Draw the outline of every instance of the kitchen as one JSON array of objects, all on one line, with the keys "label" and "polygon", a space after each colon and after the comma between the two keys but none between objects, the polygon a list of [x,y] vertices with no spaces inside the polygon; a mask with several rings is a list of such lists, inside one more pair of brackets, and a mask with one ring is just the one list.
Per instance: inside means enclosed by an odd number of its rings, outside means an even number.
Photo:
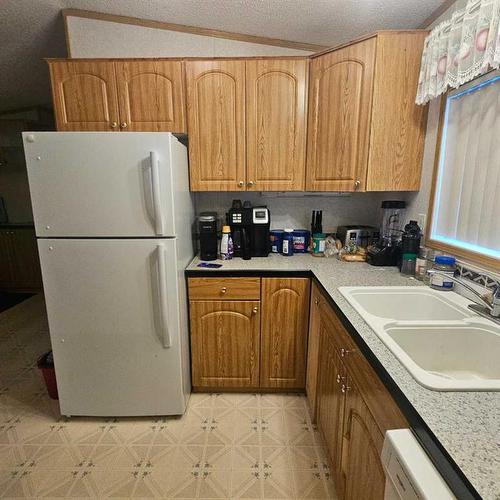
[{"label": "kitchen", "polygon": [[[37,127],[21,132],[44,290],[1,313],[1,339],[8,355],[1,371],[5,440],[0,491],[4,497],[315,498],[498,498],[500,491],[498,436],[500,428],[500,374],[498,370],[500,226],[493,213],[499,180],[499,45],[500,1],[492,0],[457,1],[422,6],[417,23],[397,0],[384,3],[407,19],[348,35],[336,43],[289,42],[281,39],[178,24],[127,15],[74,9],[70,1],[62,11],[68,57],[47,57],[56,131]],[[54,363],[41,366],[48,388],[57,399],[49,399],[36,365],[37,356],[51,349]],[[255,2],[247,10],[255,20],[263,18]],[[266,2],[276,15],[284,15],[278,3]],[[475,33],[473,50],[465,34]],[[202,12],[209,3],[193,2]]]}]

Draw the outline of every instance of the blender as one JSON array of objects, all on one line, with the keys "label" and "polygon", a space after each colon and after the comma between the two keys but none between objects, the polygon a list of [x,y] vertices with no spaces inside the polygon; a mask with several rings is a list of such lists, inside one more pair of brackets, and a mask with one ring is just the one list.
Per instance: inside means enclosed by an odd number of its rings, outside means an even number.
[{"label": "blender", "polygon": [[382,210],[382,221],[379,242],[367,248],[367,262],[375,266],[398,266],[401,258],[401,242],[406,210],[406,202],[398,200],[387,200],[382,202],[381,208]]}]

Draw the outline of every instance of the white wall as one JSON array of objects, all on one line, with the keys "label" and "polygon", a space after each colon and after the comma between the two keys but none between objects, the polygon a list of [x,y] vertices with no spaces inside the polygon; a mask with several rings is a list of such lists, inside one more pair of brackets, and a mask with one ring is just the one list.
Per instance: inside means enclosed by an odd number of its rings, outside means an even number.
[{"label": "white wall", "polygon": [[273,55],[307,55],[312,52],[293,49],[185,33],[84,18],[68,16],[67,20],[68,34],[71,56],[77,58],[91,58],[108,57],[112,58],[147,57],[190,57],[242,56]]}]

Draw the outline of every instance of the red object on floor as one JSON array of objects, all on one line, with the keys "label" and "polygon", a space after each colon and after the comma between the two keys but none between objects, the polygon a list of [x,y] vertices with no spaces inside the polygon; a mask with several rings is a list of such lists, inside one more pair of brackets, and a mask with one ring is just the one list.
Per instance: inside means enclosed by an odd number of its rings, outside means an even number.
[{"label": "red object on floor", "polygon": [[43,355],[38,361],[37,365],[41,372],[45,381],[46,387],[50,398],[57,400],[58,398],[58,392],[55,371],[54,365],[52,359],[52,353],[51,351]]}]

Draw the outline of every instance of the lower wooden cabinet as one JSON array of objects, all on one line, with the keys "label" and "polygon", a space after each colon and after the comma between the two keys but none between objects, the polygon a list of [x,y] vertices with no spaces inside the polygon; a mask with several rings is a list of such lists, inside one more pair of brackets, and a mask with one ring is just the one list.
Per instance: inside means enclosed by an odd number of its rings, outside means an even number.
[{"label": "lower wooden cabinet", "polygon": [[408,427],[408,423],[389,393],[360,351],[326,300],[321,295],[315,298],[319,304],[311,303],[311,324],[318,325],[319,344],[316,361],[308,365],[308,370],[317,369],[316,402],[316,420],[325,442],[331,462],[333,475],[339,500],[375,500],[384,498],[385,476],[380,458],[385,430]]},{"label": "lower wooden cabinet", "polygon": [[202,387],[211,388],[220,387],[243,388],[259,388],[260,342],[260,301],[190,301],[191,332],[192,372],[192,383],[195,388]]},{"label": "lower wooden cabinet", "polygon": [[299,389],[305,387],[305,376],[307,341],[309,309],[309,300],[310,280],[306,278],[262,278],[262,285],[261,374],[260,386],[264,388],[280,388]]},{"label": "lower wooden cabinet", "polygon": [[35,232],[31,227],[23,228],[10,228],[0,229],[0,290],[11,291],[39,291],[42,287],[42,283],[40,267]]},{"label": "lower wooden cabinet", "polygon": [[193,387],[198,390],[208,390],[216,388],[249,389],[253,388],[299,390],[305,388],[305,375],[308,327],[310,278],[214,278],[189,278],[192,366]]},{"label": "lower wooden cabinet", "polygon": [[316,422],[317,399],[316,394],[318,382],[318,362],[320,338],[320,325],[318,308],[322,299],[322,295],[317,285],[314,282],[311,287],[310,313],[309,320],[308,347],[306,377],[306,392],[312,420]]}]

